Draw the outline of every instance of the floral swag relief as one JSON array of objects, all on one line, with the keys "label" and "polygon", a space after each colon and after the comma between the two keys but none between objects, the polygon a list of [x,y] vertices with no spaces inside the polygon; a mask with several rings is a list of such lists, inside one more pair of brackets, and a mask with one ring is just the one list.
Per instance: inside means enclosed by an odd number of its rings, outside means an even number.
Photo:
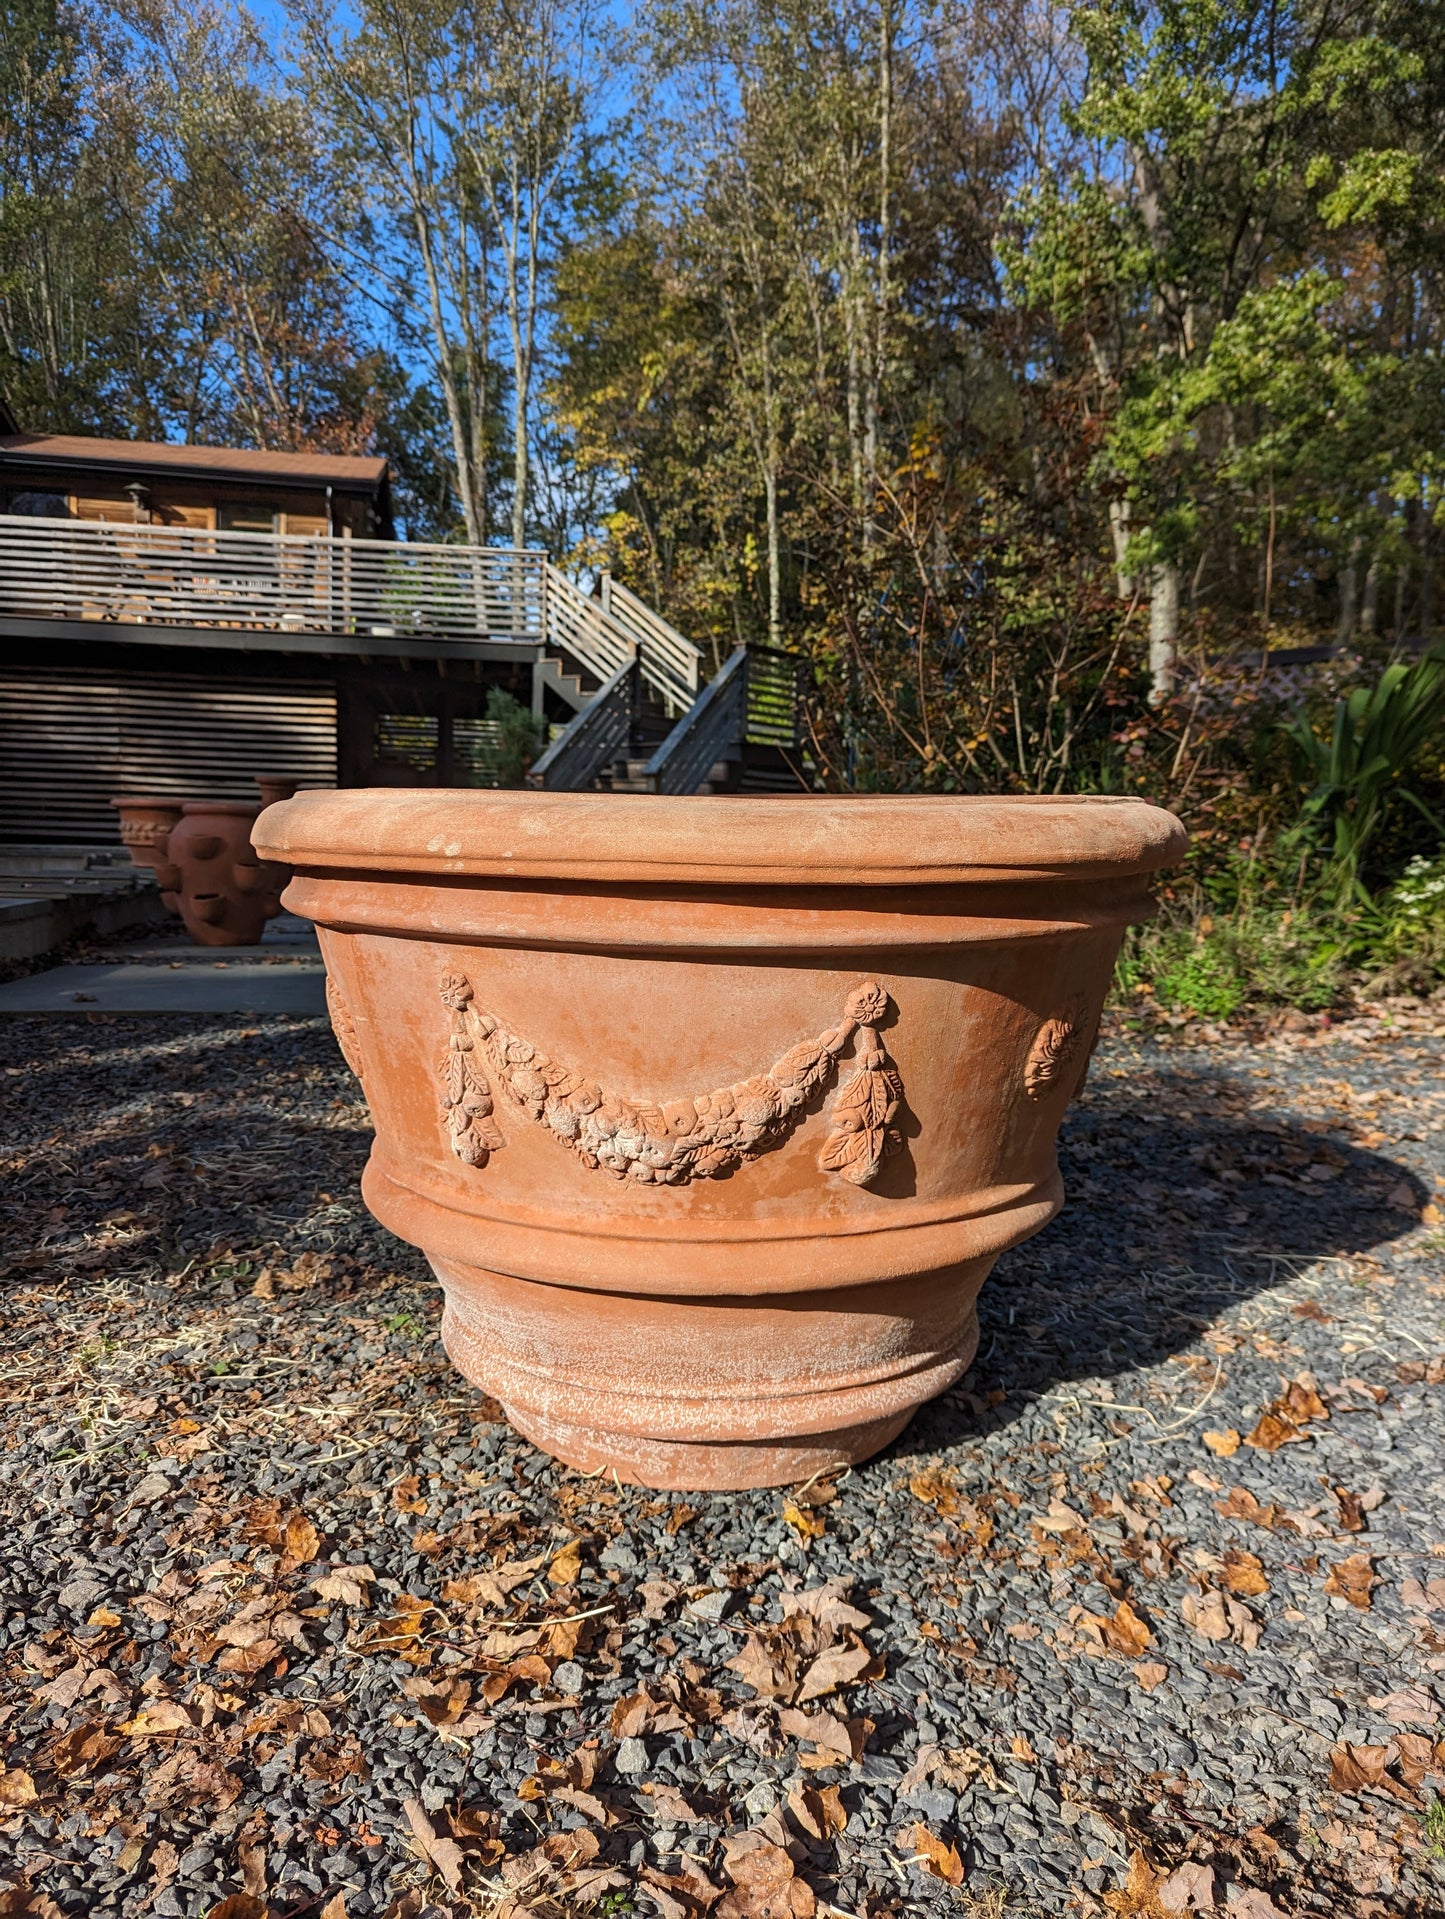
[{"label": "floral swag relief", "polygon": [[766,1073],[712,1093],[662,1106],[604,1094],[594,1081],[555,1062],[475,1005],[472,985],[462,974],[446,974],[439,994],[454,1016],[447,1051],[441,1060],[442,1114],[453,1152],[466,1164],[481,1168],[505,1142],[494,1118],[493,1081],[534,1121],[545,1125],[590,1168],[646,1183],[671,1184],[722,1176],[773,1146],[794,1128],[808,1103],[828,1085],[851,1042],[855,1070],[839,1090],[830,1115],[832,1129],[819,1157],[819,1167],[858,1185],[867,1185],[903,1143],[895,1125],[904,1090],[877,1030],[889,1006],[889,995],[876,982],[866,982],[849,993],[840,1025],[794,1047]]}]

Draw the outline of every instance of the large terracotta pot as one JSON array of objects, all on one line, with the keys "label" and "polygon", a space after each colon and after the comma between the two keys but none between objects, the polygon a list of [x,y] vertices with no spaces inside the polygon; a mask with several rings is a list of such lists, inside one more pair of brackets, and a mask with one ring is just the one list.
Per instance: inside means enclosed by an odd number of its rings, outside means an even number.
[{"label": "large terracotta pot", "polygon": [[572,1463],[661,1487],[722,1488],[789,1482],[878,1450],[969,1365],[977,1343],[976,1295],[999,1253],[1045,1225],[1062,1204],[1054,1137],[1083,1076],[1123,928],[1151,912],[1147,875],[1179,859],[1186,840],[1173,816],[1134,800],[638,796],[380,790],[306,793],[263,814],[254,836],[261,855],[295,867],[285,904],[318,923],[337,1038],[366,1090],[377,1129],[363,1192],[381,1222],[426,1251],[447,1295],[442,1334],[454,1362],[538,1445]]},{"label": "large terracotta pot", "polygon": [[180,823],[170,833],[166,850],[179,898],[179,910],[189,933],[198,944],[214,946],[250,945],[259,941],[266,922],[278,913],[285,873],[260,861],[251,846],[251,830],[260,808],[249,802],[204,800],[185,802]]}]

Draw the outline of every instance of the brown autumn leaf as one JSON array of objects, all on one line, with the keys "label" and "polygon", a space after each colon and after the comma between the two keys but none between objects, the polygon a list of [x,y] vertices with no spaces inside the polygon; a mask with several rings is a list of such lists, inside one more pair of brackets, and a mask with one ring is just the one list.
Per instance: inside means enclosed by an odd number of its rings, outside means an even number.
[{"label": "brown autumn leaf", "polygon": [[1147,1693],[1152,1691],[1168,1677],[1168,1669],[1166,1665],[1156,1662],[1143,1662],[1133,1667],[1133,1674],[1140,1688]]},{"label": "brown autumn leaf", "polygon": [[1266,1411],[1249,1434],[1244,1436],[1243,1444],[1272,1454],[1286,1444],[1303,1442],[1307,1437],[1293,1421],[1281,1417],[1270,1411]]},{"label": "brown autumn leaf", "polygon": [[134,1717],[120,1724],[116,1729],[132,1738],[142,1738],[193,1730],[194,1722],[189,1709],[176,1700],[156,1699],[146,1703]]},{"label": "brown autumn leaf", "polygon": [[1401,1602],[1407,1609],[1423,1613],[1436,1612],[1445,1612],[1445,1577],[1436,1577],[1423,1584],[1418,1578],[1411,1576],[1403,1580],[1401,1588]]},{"label": "brown autumn leaf", "polygon": [[1080,1628],[1091,1635],[1102,1647],[1128,1657],[1136,1657],[1147,1649],[1152,1642],[1151,1631],[1126,1600],[1120,1600],[1112,1617],[1082,1612],[1077,1621]]},{"label": "brown autumn leaf", "polygon": [[803,1766],[853,1763],[861,1758],[867,1736],[874,1729],[872,1721],[865,1718],[845,1719],[825,1709],[810,1714],[795,1708],[785,1708],[778,1715],[779,1730],[788,1737],[811,1742],[816,1749],[815,1753],[798,1755]]},{"label": "brown autumn leaf", "polygon": [[39,1796],[32,1775],[23,1768],[6,1769],[0,1766],[0,1806],[16,1808],[34,1804]]},{"label": "brown autumn leaf", "polygon": [[795,1696],[797,1704],[804,1704],[850,1685],[884,1676],[885,1664],[851,1634],[851,1643],[827,1649],[807,1668]]},{"label": "brown autumn leaf", "polygon": [[1395,1749],[1404,1783],[1412,1789],[1418,1788],[1428,1773],[1445,1776],[1445,1746],[1437,1747],[1429,1737],[1418,1733],[1398,1732],[1390,1743]]},{"label": "brown autumn leaf", "polygon": [[286,1520],[282,1561],[282,1571],[292,1570],[316,1560],[320,1549],[320,1539],[316,1528],[309,1518],[299,1512],[292,1512]]},{"label": "brown autumn leaf", "polygon": [[1324,1590],[1327,1594],[1344,1598],[1353,1607],[1359,1610],[1369,1610],[1372,1604],[1371,1593],[1374,1586],[1380,1583],[1373,1570],[1373,1560],[1370,1554],[1361,1553],[1350,1556],[1332,1567],[1324,1583]]},{"label": "brown autumn leaf", "polygon": [[[637,1789],[649,1799],[652,1816],[660,1823],[681,1826],[689,1826],[702,1823],[700,1816],[676,1786],[663,1782],[645,1782]],[[575,1796],[568,1803],[577,1804]],[[558,1796],[567,1798],[565,1793]]]},{"label": "brown autumn leaf", "polygon": [[911,1857],[911,1862],[919,1866],[928,1875],[953,1886],[961,1886],[964,1875],[964,1866],[956,1847],[934,1834],[926,1824],[920,1821],[907,1827],[900,1833],[898,1843]]},{"label": "brown autumn leaf", "polygon": [[922,1503],[931,1506],[942,1516],[950,1516],[958,1511],[959,1503],[956,1473],[951,1469],[930,1465],[909,1478],[909,1490],[913,1497]]},{"label": "brown autumn leaf", "polygon": [[640,1882],[652,1891],[663,1919],[692,1919],[692,1915],[707,1912],[721,1897],[721,1891],[708,1880],[692,1862],[688,1861],[677,1873],[664,1873],[655,1868],[643,1866],[638,1875]]},{"label": "brown autumn leaf", "polygon": [[1287,1383],[1285,1392],[1269,1409],[1301,1425],[1314,1421],[1328,1421],[1332,1415],[1320,1395],[1313,1375],[1303,1374]]},{"label": "brown autumn leaf", "polygon": [[1360,1794],[1370,1791],[1382,1792],[1412,1805],[1418,1804],[1415,1794],[1388,1774],[1387,1765],[1396,1752],[1393,1744],[1385,1746],[1355,1745],[1343,1741],[1331,1751],[1330,1790],[1341,1793]]},{"label": "brown autumn leaf", "polygon": [[1420,1725],[1433,1729],[1440,1717],[1440,1709],[1431,1693],[1423,1686],[1416,1685],[1403,1688],[1381,1696],[1371,1696],[1368,1701],[1369,1706],[1389,1723],[1398,1726]]},{"label": "brown autumn leaf", "polygon": [[408,1797],[403,1803],[403,1810],[417,1845],[423,1856],[441,1876],[449,1891],[455,1894],[460,1890],[463,1856],[461,1848],[451,1838],[438,1835],[421,1802]]},{"label": "brown autumn leaf", "polygon": [[311,1589],[321,1600],[359,1607],[366,1604],[366,1587],[375,1582],[376,1576],[372,1569],[365,1565],[333,1566],[328,1573],[320,1575],[311,1582]]},{"label": "brown autumn leaf", "polygon": [[781,1603],[786,1620],[803,1616],[816,1620],[823,1634],[834,1635],[844,1629],[862,1629],[872,1622],[869,1614],[848,1603],[847,1596],[854,1583],[846,1577],[837,1577],[818,1586],[782,1595]]},{"label": "brown autumn leaf", "polygon": [[1223,1555],[1223,1578],[1230,1591],[1241,1596],[1261,1596],[1269,1591],[1269,1583],[1260,1560],[1254,1555],[1237,1548],[1229,1548]]},{"label": "brown autumn leaf", "polygon": [[267,1919],[268,1906],[264,1898],[243,1892],[229,1895],[215,1905],[208,1908],[207,1919]]},{"label": "brown autumn leaf", "polygon": [[1174,1869],[1155,1889],[1155,1897],[1159,1906],[1167,1914],[1211,1912],[1216,1904],[1214,1872],[1209,1864],[1197,1861],[1187,1861]]},{"label": "brown autumn leaf", "polygon": [[580,1575],[582,1542],[575,1538],[566,1543],[553,1558],[547,1569],[547,1580],[554,1585],[574,1585]]},{"label": "brown autumn leaf", "polygon": [[1143,1852],[1136,1848],[1130,1856],[1126,1880],[1123,1887],[1103,1895],[1103,1904],[1108,1911],[1125,1919],[1155,1919],[1161,1910],[1157,1897],[1157,1890],[1165,1875],[1153,1867]]},{"label": "brown autumn leaf", "polygon": [[803,1541],[821,1538],[826,1532],[826,1521],[822,1515],[801,1507],[791,1499],[784,1504],[782,1516]]},{"label": "brown autumn leaf", "polygon": [[429,1509],[427,1500],[420,1495],[420,1478],[415,1473],[401,1477],[392,1487],[392,1506],[395,1511],[420,1517],[426,1516]]},{"label": "brown autumn leaf", "polygon": [[48,1751],[47,1762],[50,1768],[63,1776],[81,1773],[101,1764],[119,1751],[123,1740],[101,1723],[89,1722],[75,1727],[61,1737]]},{"label": "brown autumn leaf", "polygon": [[715,1909],[716,1919],[813,1919],[817,1902],[810,1887],[796,1876],[793,1862],[784,1846],[774,1843],[756,1828],[725,1844],[724,1869],[733,1885]]},{"label": "brown autumn leaf", "polygon": [[1338,1529],[1347,1533],[1358,1533],[1364,1531],[1366,1526],[1365,1515],[1359,1499],[1341,1486],[1332,1489],[1339,1508]]},{"label": "brown autumn leaf", "polygon": [[1181,1602],[1181,1616],[1200,1636],[1214,1643],[1236,1642],[1251,1650],[1257,1644],[1261,1633],[1260,1626],[1247,1609],[1235,1599],[1214,1589],[1199,1595],[1186,1594]]},{"label": "brown autumn leaf", "polygon": [[790,1791],[787,1802],[789,1809],[803,1830],[816,1840],[824,1841],[843,1832],[847,1825],[847,1814],[841,1803],[837,1785],[817,1788],[801,1783]]},{"label": "brown autumn leaf", "polygon": [[1209,1430],[1202,1434],[1203,1443],[1210,1452],[1220,1457],[1229,1457],[1238,1451],[1241,1441],[1241,1437],[1237,1430],[1231,1428],[1219,1431]]}]

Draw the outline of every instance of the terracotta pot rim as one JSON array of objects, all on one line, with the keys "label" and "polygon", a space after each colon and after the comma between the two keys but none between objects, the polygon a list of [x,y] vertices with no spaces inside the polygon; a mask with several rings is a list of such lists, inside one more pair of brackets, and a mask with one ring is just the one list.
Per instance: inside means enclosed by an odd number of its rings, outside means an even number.
[{"label": "terracotta pot rim", "polygon": [[111,798],[108,803],[112,808],[119,809],[128,807],[182,811],[186,803],[179,795],[159,796],[138,796],[125,795]]},{"label": "terracotta pot rim", "polygon": [[184,815],[207,814],[253,817],[261,810],[259,802],[224,800],[191,800],[183,803],[181,809]]},{"label": "terracotta pot rim", "polygon": [[264,810],[252,836],[258,853],[309,873],[400,874],[680,883],[901,885],[1010,878],[1046,880],[1149,873],[1178,862],[1188,841],[1176,817],[1143,800],[1122,796],[743,795],[672,798],[657,806],[649,796],[603,793],[496,792],[461,789],[350,789],[304,792]]}]

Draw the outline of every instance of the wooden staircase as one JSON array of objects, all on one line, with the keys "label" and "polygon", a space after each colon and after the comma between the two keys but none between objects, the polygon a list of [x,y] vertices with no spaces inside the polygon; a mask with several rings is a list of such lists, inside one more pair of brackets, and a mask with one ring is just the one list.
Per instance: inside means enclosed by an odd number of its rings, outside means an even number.
[{"label": "wooden staircase", "polygon": [[801,660],[777,649],[740,647],[675,722],[644,680],[640,659],[629,662],[601,686],[530,770],[528,784],[549,790],[687,794],[799,792],[812,789],[812,768],[802,744],[800,683]]}]

